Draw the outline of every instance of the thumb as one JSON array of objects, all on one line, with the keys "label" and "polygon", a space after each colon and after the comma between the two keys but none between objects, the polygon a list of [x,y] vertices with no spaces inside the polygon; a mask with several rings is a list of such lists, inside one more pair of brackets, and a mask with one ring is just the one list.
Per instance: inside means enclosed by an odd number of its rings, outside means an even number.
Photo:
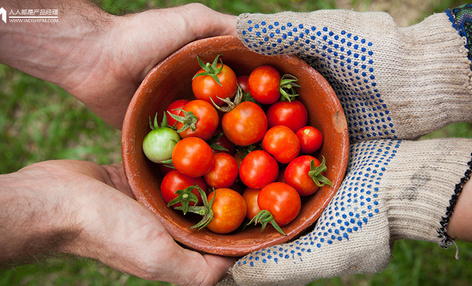
[{"label": "thumb", "polygon": [[[202,4],[195,3],[185,5],[176,7],[161,9],[154,9],[139,13],[127,15],[121,18],[118,26],[117,24],[113,35],[118,39],[112,43],[119,43],[115,59],[125,58],[121,61],[126,63],[126,68],[136,77],[138,82],[143,79],[149,70],[162,60],[186,44],[199,39],[215,36],[230,35],[236,35],[236,31],[235,27],[236,17],[215,11]],[[116,50],[116,44],[111,49]],[[122,36],[127,34],[127,38]],[[135,63],[134,65],[130,66],[131,63]]]},{"label": "thumb", "polygon": [[236,35],[236,30],[235,26],[236,20],[236,16],[221,13],[211,9],[204,5],[199,3],[194,3],[176,8],[181,10],[184,18],[187,24],[184,31],[182,32],[187,34],[187,41],[190,41],[213,36],[228,35]]}]

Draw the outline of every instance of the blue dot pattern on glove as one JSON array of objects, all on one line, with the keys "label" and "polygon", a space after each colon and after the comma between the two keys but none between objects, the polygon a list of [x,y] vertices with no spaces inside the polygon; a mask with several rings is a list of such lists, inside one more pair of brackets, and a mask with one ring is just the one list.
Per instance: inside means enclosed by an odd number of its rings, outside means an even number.
[{"label": "blue dot pattern on glove", "polygon": [[306,26],[302,24],[294,24],[290,22],[283,24],[278,22],[268,23],[264,21],[258,23],[248,20],[246,29],[241,32],[248,48],[265,55],[290,54],[296,54],[324,76],[332,86],[342,105],[346,115],[351,140],[358,141],[369,139],[387,138],[396,139],[394,125],[388,109],[378,90],[375,74],[373,55],[373,43],[359,36],[343,30],[336,33],[325,27]]},{"label": "blue dot pattern on glove", "polygon": [[[263,249],[250,254],[238,261],[239,265],[248,265],[253,266],[257,262],[267,263],[272,262],[278,263],[281,259],[288,259],[296,263],[295,258],[302,259],[302,256],[344,240],[348,240],[366,224],[379,213],[379,199],[378,194],[380,181],[387,167],[401,145],[401,141],[385,140],[373,140],[351,145],[351,156],[347,176],[338,192],[324,211],[317,223],[314,231],[293,242]],[[352,154],[356,154],[353,162]]]}]

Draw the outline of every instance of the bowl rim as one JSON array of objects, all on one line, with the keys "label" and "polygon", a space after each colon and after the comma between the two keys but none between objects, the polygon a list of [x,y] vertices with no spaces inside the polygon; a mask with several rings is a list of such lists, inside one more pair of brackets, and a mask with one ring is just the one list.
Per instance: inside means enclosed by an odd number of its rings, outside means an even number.
[{"label": "bowl rim", "polygon": [[[247,245],[242,246],[237,244],[223,247],[217,245],[206,237],[195,241],[188,237],[188,233],[184,235],[179,232],[175,225],[162,216],[155,210],[153,210],[152,202],[143,193],[135,181],[137,177],[133,172],[133,166],[137,164],[133,154],[137,142],[135,137],[127,137],[131,134],[135,134],[135,130],[137,123],[137,116],[133,116],[133,113],[141,103],[139,94],[146,92],[148,82],[155,74],[160,72],[161,67],[167,65],[173,61],[178,54],[186,51],[195,49],[197,46],[206,44],[210,41],[222,41],[228,44],[247,49],[247,52],[255,53],[248,50],[236,36],[218,36],[194,41],[184,46],[153,67],[139,86],[130,102],[124,118],[122,129],[122,160],[126,178],[132,192],[136,200],[152,211],[159,219],[176,241],[183,245],[192,249],[208,253],[229,256],[239,257],[259,249],[286,242],[298,236],[308,227],[317,221],[323,210],[334,196],[341,184],[344,177],[347,166],[349,147],[349,142],[347,124],[343,110],[339,100],[333,90],[324,77],[302,60],[294,55],[278,55],[269,57],[282,57],[288,59],[297,61],[299,64],[307,67],[315,74],[325,81],[327,91],[333,95],[329,98],[332,102],[335,112],[334,124],[342,142],[342,147],[339,151],[340,167],[340,172],[333,182],[333,187],[326,186],[318,190],[330,188],[320,210],[311,217],[307,218],[300,227],[293,228],[285,236],[269,239],[271,241],[262,241],[258,244],[253,246]],[[263,233],[262,236],[269,237]]]}]

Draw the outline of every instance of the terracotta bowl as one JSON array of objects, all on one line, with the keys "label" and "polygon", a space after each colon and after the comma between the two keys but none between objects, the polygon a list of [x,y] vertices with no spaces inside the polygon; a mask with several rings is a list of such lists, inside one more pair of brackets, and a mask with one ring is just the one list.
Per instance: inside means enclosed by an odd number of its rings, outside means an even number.
[{"label": "terracotta bowl", "polygon": [[[319,73],[295,56],[265,56],[249,51],[236,37],[224,36],[195,41],[185,46],[154,67],[149,73],[136,92],[127,110],[122,131],[122,155],[126,176],[135,198],[154,213],[165,226],[174,239],[186,247],[207,253],[237,257],[262,248],[288,241],[299,235],[316,221],[339,187],[344,177],[348,156],[348,134],[346,121],[341,105],[329,84]],[[197,55],[205,62],[211,62],[218,54],[222,54],[222,61],[233,68],[237,75],[248,75],[251,70],[263,64],[272,65],[282,73],[290,73],[297,77],[301,86],[299,99],[306,105],[309,112],[309,123],[318,128],[324,135],[324,141],[321,149],[316,155],[325,157],[328,169],[324,174],[333,182],[333,187],[326,186],[319,189],[314,195],[304,198],[299,216],[292,223],[282,228],[288,236],[283,236],[271,227],[267,227],[262,233],[260,227],[249,227],[244,230],[222,235],[213,233],[207,229],[197,230],[189,228],[201,217],[184,216],[179,212],[167,207],[160,194],[160,185],[163,175],[155,164],[146,159],[142,149],[142,143],[145,136],[150,130],[148,120],[158,112],[161,116],[165,109],[172,101],[182,98],[192,99],[191,79],[198,69]]]}]

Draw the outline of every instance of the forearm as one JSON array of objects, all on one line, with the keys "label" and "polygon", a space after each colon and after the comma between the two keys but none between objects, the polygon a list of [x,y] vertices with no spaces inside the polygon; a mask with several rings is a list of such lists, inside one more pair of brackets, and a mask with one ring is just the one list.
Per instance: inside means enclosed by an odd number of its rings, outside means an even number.
[{"label": "forearm", "polygon": [[26,262],[54,253],[60,252],[63,247],[77,236],[78,231],[72,222],[72,218],[67,216],[73,212],[74,207],[64,199],[48,193],[49,186],[39,183],[43,181],[32,173],[23,171],[0,176],[0,265],[8,265]]},{"label": "forearm", "polygon": [[81,65],[87,65],[87,61],[92,61],[100,57],[101,49],[100,50],[101,39],[111,24],[111,17],[89,1],[30,0],[24,1],[7,0],[1,3],[7,14],[14,13],[23,9],[58,9],[58,21],[49,23],[8,22],[0,27],[0,62],[22,71],[35,77],[49,81],[67,89],[68,77],[75,72]]}]

